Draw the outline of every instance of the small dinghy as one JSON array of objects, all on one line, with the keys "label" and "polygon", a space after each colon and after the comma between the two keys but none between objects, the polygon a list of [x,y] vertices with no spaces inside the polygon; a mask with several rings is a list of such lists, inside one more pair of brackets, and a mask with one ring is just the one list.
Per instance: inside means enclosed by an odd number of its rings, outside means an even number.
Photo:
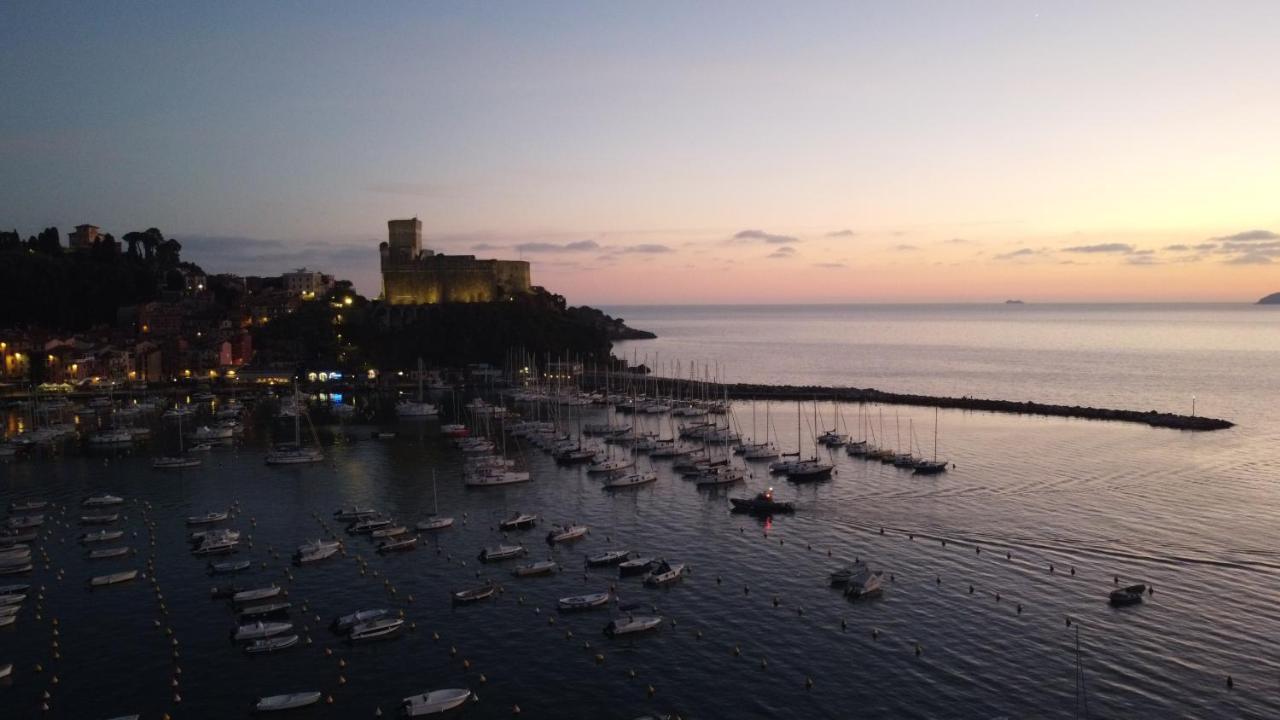
[{"label": "small dinghy", "polygon": [[395,552],[403,552],[413,550],[416,546],[418,539],[415,535],[402,539],[395,539],[387,540],[379,544],[377,548],[377,552],[385,554]]},{"label": "small dinghy", "polygon": [[194,555],[199,556],[226,555],[235,553],[239,544],[237,540],[207,540],[192,551]]},{"label": "small dinghy", "polygon": [[584,525],[573,525],[567,526],[555,525],[545,538],[549,544],[555,544],[577,540],[585,536],[588,531],[588,527]]},{"label": "small dinghy", "polygon": [[519,529],[524,529],[534,527],[537,523],[537,516],[532,514],[516,512],[511,516],[499,523],[499,528],[504,531]]},{"label": "small dinghy", "polygon": [[109,514],[84,515],[80,517],[80,523],[86,525],[98,525],[111,524],[117,522],[120,516],[114,513]]},{"label": "small dinghy", "polygon": [[8,663],[6,664],[0,665],[0,679],[8,678],[11,675],[13,667],[12,663]]},{"label": "small dinghy", "polygon": [[240,591],[231,596],[232,602],[236,604],[243,604],[273,598],[281,594],[282,588],[276,585],[272,585],[267,587]]},{"label": "small dinghy", "polygon": [[656,561],[655,559],[646,557],[631,558],[618,564],[619,573],[620,577],[624,577],[648,573]]},{"label": "small dinghy", "polygon": [[441,689],[405,698],[402,702],[402,711],[405,716],[410,717],[425,716],[435,714],[441,714],[458,707],[472,697],[472,693],[467,689]]},{"label": "small dinghy", "polygon": [[211,524],[224,521],[229,517],[229,512],[210,512],[201,516],[190,516],[185,519],[188,526],[195,526]]},{"label": "small dinghy", "polygon": [[87,554],[88,559],[104,559],[125,556],[130,552],[130,548],[126,546],[127,547],[105,548],[92,550]]},{"label": "small dinghy", "polygon": [[832,587],[845,587],[855,578],[860,578],[870,572],[868,566],[860,560],[856,560],[853,564],[837,569],[829,574],[829,582]]},{"label": "small dinghy", "polygon": [[490,582],[478,587],[463,590],[452,593],[452,601],[456,604],[465,604],[477,602],[491,597],[497,591],[497,586]]},{"label": "small dinghy", "polygon": [[500,545],[490,548],[484,548],[479,555],[479,559],[483,562],[494,562],[522,556],[527,554],[527,549],[520,545]]},{"label": "small dinghy", "polygon": [[41,527],[45,521],[45,515],[36,515],[13,517],[8,519],[7,524],[10,529],[21,530]]},{"label": "small dinghy", "polygon": [[586,564],[590,567],[597,567],[617,565],[627,560],[631,554],[629,550],[611,550],[595,555],[588,555],[586,558]]},{"label": "small dinghy", "polygon": [[34,529],[30,531],[12,534],[0,533],[0,548],[22,543],[28,543],[34,541],[37,537],[37,533]]},{"label": "small dinghy", "polygon": [[534,562],[527,564],[518,566],[511,571],[513,575],[519,577],[528,577],[549,575],[555,572],[558,566],[554,560],[543,560]]},{"label": "small dinghy", "polygon": [[558,609],[562,611],[569,612],[585,610],[607,606],[612,595],[608,592],[596,593],[560,598],[558,602]]},{"label": "small dinghy", "polygon": [[433,531],[447,528],[452,526],[454,521],[453,517],[436,517],[418,522],[414,527],[419,531]]},{"label": "small dinghy", "polygon": [[252,654],[259,654],[270,653],[286,649],[294,646],[298,644],[300,638],[297,634],[259,639],[252,642],[245,646],[245,652]]},{"label": "small dinghy", "polygon": [[312,705],[318,703],[321,698],[321,692],[317,691],[304,692],[263,697],[258,700],[255,706],[256,712],[270,712],[288,710]]},{"label": "small dinghy", "polygon": [[663,560],[647,574],[644,579],[644,584],[653,587],[659,587],[671,584],[680,580],[685,569],[685,564],[678,564],[672,565]]},{"label": "small dinghy", "polygon": [[352,642],[367,641],[388,638],[396,634],[403,627],[405,620],[398,618],[382,618],[355,625],[350,631],[349,638]]},{"label": "small dinghy", "polygon": [[125,532],[117,530],[103,530],[99,531],[87,533],[80,536],[79,541],[83,544],[87,544],[117,540],[123,536]]},{"label": "small dinghy", "polygon": [[242,561],[212,562],[208,564],[209,574],[228,574],[240,572],[249,569],[252,563],[247,559]]},{"label": "small dinghy", "polygon": [[1113,606],[1119,607],[1137,604],[1142,602],[1148,587],[1144,584],[1137,584],[1112,591],[1109,595],[1109,603]]},{"label": "small dinghy", "polygon": [[338,617],[331,623],[331,627],[334,631],[345,634],[358,625],[380,619],[390,615],[391,611],[387,609],[368,609]]},{"label": "small dinghy", "polygon": [[287,615],[292,606],[290,602],[278,602],[276,603],[269,603],[251,606],[243,608],[240,612],[240,618],[243,623],[247,624],[258,619],[275,616]]},{"label": "small dinghy", "polygon": [[23,593],[11,593],[9,594],[0,595],[0,607],[18,605],[25,601],[27,596]]},{"label": "small dinghy", "polygon": [[22,606],[18,604],[14,604],[16,605],[0,606],[0,617],[16,616],[21,610]]},{"label": "small dinghy", "polygon": [[377,539],[390,538],[399,536],[408,533],[408,529],[404,526],[396,526],[392,527],[386,527],[381,529],[375,530],[370,533],[371,538]]},{"label": "small dinghy", "polygon": [[263,639],[289,632],[294,628],[291,622],[265,622],[259,621],[239,626],[232,631],[232,639],[237,642]]},{"label": "small dinghy", "polygon": [[612,637],[641,633],[659,629],[664,619],[660,616],[629,616],[625,618],[619,618],[612,621],[604,628],[604,633]]},{"label": "small dinghy", "polygon": [[136,569],[99,576],[96,576],[90,579],[89,584],[92,587],[96,587],[105,586],[129,582],[137,578],[139,573]]},{"label": "small dinghy", "polygon": [[852,601],[857,600],[868,599],[879,596],[883,592],[882,581],[882,571],[867,571],[855,575],[849,580],[844,594],[846,598]]},{"label": "small dinghy", "polygon": [[108,494],[93,496],[84,500],[81,506],[88,507],[104,507],[124,504],[124,499],[119,497]]},{"label": "small dinghy", "polygon": [[301,548],[294,558],[294,562],[299,565],[304,565],[319,562],[338,554],[341,550],[341,546],[336,544],[324,545],[311,546],[304,550]]},{"label": "small dinghy", "polygon": [[357,521],[371,518],[379,514],[377,510],[365,507],[356,506],[339,510],[334,512],[334,518],[339,521]]}]

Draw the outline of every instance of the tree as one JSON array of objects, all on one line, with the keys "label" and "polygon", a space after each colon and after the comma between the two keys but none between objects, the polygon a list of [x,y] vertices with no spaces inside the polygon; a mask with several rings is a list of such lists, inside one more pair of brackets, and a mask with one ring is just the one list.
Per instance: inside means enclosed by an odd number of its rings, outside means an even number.
[{"label": "tree", "polygon": [[[128,245],[127,255],[135,258],[139,257],[139,246],[145,243],[145,237],[144,233],[134,231],[124,234],[123,239]],[[151,254],[148,251],[148,256]]]},{"label": "tree", "polygon": [[[160,267],[166,269],[177,267],[180,262],[181,243],[174,239],[167,239],[160,243],[156,251],[156,258]],[[157,229],[156,234],[160,233]]]},{"label": "tree", "polygon": [[145,252],[145,259],[149,262],[151,262],[160,245],[166,240],[159,229],[152,227],[141,233],[141,239]]},{"label": "tree", "polygon": [[62,248],[59,230],[55,227],[45,228],[35,239],[34,246],[35,251],[49,255],[58,255],[62,253]]}]

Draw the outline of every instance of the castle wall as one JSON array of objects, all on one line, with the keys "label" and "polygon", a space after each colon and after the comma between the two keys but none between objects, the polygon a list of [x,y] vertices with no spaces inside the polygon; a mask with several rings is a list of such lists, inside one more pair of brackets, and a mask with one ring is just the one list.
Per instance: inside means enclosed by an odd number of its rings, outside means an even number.
[{"label": "castle wall", "polygon": [[477,260],[468,256],[436,256],[422,257],[418,262],[400,263],[383,261],[384,299],[391,305],[493,302],[512,294],[531,292],[529,263],[522,261]]}]

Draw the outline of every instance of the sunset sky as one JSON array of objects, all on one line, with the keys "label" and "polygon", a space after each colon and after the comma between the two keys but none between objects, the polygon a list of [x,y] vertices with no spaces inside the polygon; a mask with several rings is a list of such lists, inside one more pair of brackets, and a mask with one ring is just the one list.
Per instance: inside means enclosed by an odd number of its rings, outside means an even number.
[{"label": "sunset sky", "polygon": [[531,260],[535,281],[582,303],[925,301],[1094,301],[1251,300],[1280,288],[1280,2],[1229,2],[555,3],[63,3],[9,1],[0,6],[0,227],[32,235],[44,227],[94,223],[117,235],[154,225],[185,243],[184,255],[212,271],[267,274],[303,265],[353,279],[366,295],[378,293],[377,248],[389,218],[419,216],[430,246],[440,251]]}]

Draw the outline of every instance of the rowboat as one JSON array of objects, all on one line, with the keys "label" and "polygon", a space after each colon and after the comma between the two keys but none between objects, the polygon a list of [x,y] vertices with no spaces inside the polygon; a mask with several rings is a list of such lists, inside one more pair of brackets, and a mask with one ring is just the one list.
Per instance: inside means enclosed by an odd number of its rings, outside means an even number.
[{"label": "rowboat", "polygon": [[612,621],[603,629],[605,634],[611,636],[617,636],[641,633],[658,629],[664,620],[661,616],[629,616],[625,619],[619,618]]},{"label": "rowboat", "polygon": [[232,561],[213,563],[209,563],[208,567],[210,574],[227,574],[239,572],[248,569],[252,563],[248,560],[242,561]]},{"label": "rowboat", "polygon": [[235,540],[207,540],[194,550],[193,554],[197,556],[222,555],[235,553],[239,542]]},{"label": "rowboat", "polygon": [[520,545],[499,545],[492,548],[484,548],[479,555],[479,559],[483,562],[494,562],[521,556],[527,554],[527,549]]},{"label": "rowboat", "polygon": [[11,503],[9,508],[11,512],[26,512],[43,510],[49,506],[48,501],[39,500],[35,501],[29,501],[18,503]]},{"label": "rowboat", "polygon": [[353,626],[348,639],[354,642],[387,638],[397,633],[404,624],[405,620],[398,618],[381,618]]},{"label": "rowboat", "polygon": [[0,575],[12,575],[23,574],[29,572],[33,569],[33,565],[29,564],[6,566],[0,568]]},{"label": "rowboat", "polygon": [[231,598],[232,602],[236,604],[244,604],[250,602],[272,598],[277,596],[282,592],[282,588],[276,585],[272,585],[267,587],[241,591],[234,594]]},{"label": "rowboat", "polygon": [[528,577],[546,575],[552,574],[557,568],[556,562],[552,560],[544,560],[518,566],[512,570],[512,574],[518,577]]},{"label": "rowboat", "polygon": [[88,559],[103,559],[119,557],[127,555],[130,551],[130,547],[126,547],[104,548],[92,550],[87,554]]},{"label": "rowboat", "polygon": [[22,607],[21,605],[9,605],[7,606],[0,606],[0,617],[16,616],[21,611]]},{"label": "rowboat", "polygon": [[27,592],[30,588],[30,584],[10,584],[12,585],[0,586],[0,595],[20,594]]},{"label": "rowboat", "polygon": [[117,522],[120,516],[117,512],[112,514],[81,515],[80,520],[80,524],[111,524]]},{"label": "rowboat", "polygon": [[480,601],[489,598],[495,593],[497,586],[490,582],[478,587],[463,590],[452,593],[452,599],[455,604],[465,604]]},{"label": "rowboat", "polygon": [[232,631],[232,639],[237,642],[262,639],[283,634],[293,629],[292,623],[286,622],[259,622],[239,626]]},{"label": "rowboat", "polygon": [[408,717],[413,717],[444,713],[460,706],[473,696],[470,690],[464,689],[441,689],[405,698],[402,702],[403,714]]},{"label": "rowboat", "polygon": [[347,527],[346,532],[350,534],[369,534],[376,530],[383,529],[391,526],[393,521],[389,519],[371,519],[367,520],[360,520]]},{"label": "rowboat", "polygon": [[299,634],[288,635],[259,639],[252,642],[245,646],[245,652],[252,654],[258,654],[274,652],[292,647],[298,644],[299,640]]},{"label": "rowboat", "polygon": [[549,544],[553,544],[572,541],[584,537],[588,531],[588,527],[584,525],[573,525],[567,526],[555,525],[545,538]]},{"label": "rowboat", "polygon": [[398,540],[388,540],[381,543],[377,548],[378,553],[402,552],[415,549],[418,538],[414,535],[407,538]]},{"label": "rowboat", "polygon": [[1141,603],[1148,587],[1144,584],[1138,584],[1112,591],[1109,596],[1109,601],[1111,605],[1119,607]]},{"label": "rowboat", "polygon": [[89,583],[91,587],[105,586],[127,582],[136,579],[139,573],[136,569],[99,576],[96,576],[90,579]]},{"label": "rowboat", "polygon": [[331,624],[332,629],[338,632],[343,633],[349,632],[352,628],[360,624],[379,619],[390,615],[391,611],[386,609],[367,609],[336,618]]},{"label": "rowboat", "polygon": [[300,548],[294,559],[298,565],[310,564],[324,560],[337,554],[341,551],[341,546],[336,544],[323,544],[310,546],[305,549]]},{"label": "rowboat", "polygon": [[608,604],[611,596],[609,592],[596,593],[560,598],[558,602],[558,609],[567,612],[585,610],[604,606]]},{"label": "rowboat", "polygon": [[673,583],[680,579],[685,569],[685,564],[680,564],[672,565],[663,560],[659,565],[652,570],[644,579],[644,584],[654,587],[658,587]]},{"label": "rowboat", "polygon": [[408,528],[402,526],[386,527],[381,529],[375,530],[370,533],[371,538],[379,539],[384,538],[391,538],[408,533]]},{"label": "rowboat", "polygon": [[537,522],[537,516],[532,514],[517,512],[499,524],[499,528],[504,531],[533,527]]},{"label": "rowboat", "polygon": [[8,519],[7,524],[9,528],[16,529],[27,529],[39,527],[45,523],[45,517],[43,514],[35,515],[12,517]]},{"label": "rowboat", "polygon": [[280,711],[303,707],[319,703],[321,696],[321,692],[317,691],[304,692],[263,697],[258,700],[255,706],[256,712],[267,712]]},{"label": "rowboat", "polygon": [[371,508],[356,506],[352,507],[338,510],[334,514],[335,519],[341,521],[357,521],[377,516],[379,512]]},{"label": "rowboat", "polygon": [[453,517],[436,517],[418,522],[414,527],[419,531],[432,531],[447,528],[452,526],[454,521]]}]

